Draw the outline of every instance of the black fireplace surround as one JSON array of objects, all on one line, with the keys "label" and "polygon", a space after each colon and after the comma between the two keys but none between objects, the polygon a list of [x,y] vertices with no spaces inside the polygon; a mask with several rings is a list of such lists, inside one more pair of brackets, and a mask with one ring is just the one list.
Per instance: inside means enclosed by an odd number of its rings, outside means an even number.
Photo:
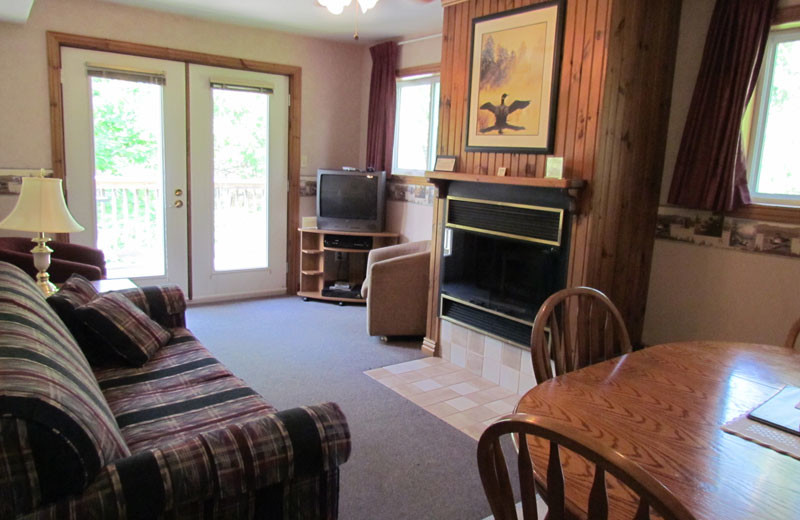
[{"label": "black fireplace surround", "polygon": [[567,190],[561,189],[510,185],[485,184],[455,181],[449,185],[443,237],[442,279],[440,299],[440,317],[524,348],[528,348],[533,320],[539,307],[550,294],[565,287],[569,257],[570,216],[573,200]]}]

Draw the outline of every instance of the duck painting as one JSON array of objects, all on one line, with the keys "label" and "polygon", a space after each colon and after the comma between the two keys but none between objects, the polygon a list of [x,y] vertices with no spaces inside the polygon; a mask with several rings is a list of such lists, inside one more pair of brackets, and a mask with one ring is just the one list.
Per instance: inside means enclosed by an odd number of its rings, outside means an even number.
[{"label": "duck painting", "polygon": [[481,133],[496,131],[502,136],[504,130],[524,130],[525,126],[520,126],[512,125],[507,122],[508,116],[514,112],[525,108],[530,105],[530,101],[516,100],[509,105],[504,104],[509,94],[503,92],[499,105],[495,105],[489,102],[487,102],[480,106],[480,110],[487,110],[494,114],[495,118],[494,125],[480,129]]}]

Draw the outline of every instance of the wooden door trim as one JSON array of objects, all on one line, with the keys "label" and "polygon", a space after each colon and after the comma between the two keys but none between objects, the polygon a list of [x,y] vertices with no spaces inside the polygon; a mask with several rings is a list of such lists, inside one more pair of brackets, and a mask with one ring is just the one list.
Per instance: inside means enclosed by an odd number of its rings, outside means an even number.
[{"label": "wooden door trim", "polygon": [[[64,117],[61,84],[61,47],[67,47],[117,53],[195,64],[288,76],[290,99],[288,133],[288,182],[289,188],[287,204],[287,294],[295,294],[299,283],[299,256],[294,254],[298,249],[300,156],[302,67],[204,53],[51,31],[46,31],[50,112],[52,168],[54,177],[65,179]],[[68,240],[68,235],[59,235],[58,240]]]}]

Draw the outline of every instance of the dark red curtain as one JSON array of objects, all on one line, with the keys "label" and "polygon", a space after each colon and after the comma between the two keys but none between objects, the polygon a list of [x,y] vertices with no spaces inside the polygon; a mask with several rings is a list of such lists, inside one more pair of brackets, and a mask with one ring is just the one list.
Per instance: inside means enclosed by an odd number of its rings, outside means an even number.
[{"label": "dark red curtain", "polygon": [[396,101],[396,71],[398,51],[398,45],[394,42],[387,42],[370,48],[372,62],[368,119],[366,165],[378,171],[385,170],[387,174],[391,172],[394,136]]},{"label": "dark red curtain", "polygon": [[702,61],[680,147],[668,199],[669,203],[691,208],[717,211],[732,210],[751,202],[747,185],[745,161],[741,149],[741,120],[756,83],[777,0],[717,0],[706,40]]}]

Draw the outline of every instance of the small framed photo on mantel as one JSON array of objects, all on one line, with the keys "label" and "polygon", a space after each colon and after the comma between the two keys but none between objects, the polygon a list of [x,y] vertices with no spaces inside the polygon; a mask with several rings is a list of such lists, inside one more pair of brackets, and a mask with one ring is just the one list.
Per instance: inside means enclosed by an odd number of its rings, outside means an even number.
[{"label": "small framed photo on mantel", "polygon": [[438,155],[434,167],[434,171],[451,172],[455,172],[456,156]]}]

